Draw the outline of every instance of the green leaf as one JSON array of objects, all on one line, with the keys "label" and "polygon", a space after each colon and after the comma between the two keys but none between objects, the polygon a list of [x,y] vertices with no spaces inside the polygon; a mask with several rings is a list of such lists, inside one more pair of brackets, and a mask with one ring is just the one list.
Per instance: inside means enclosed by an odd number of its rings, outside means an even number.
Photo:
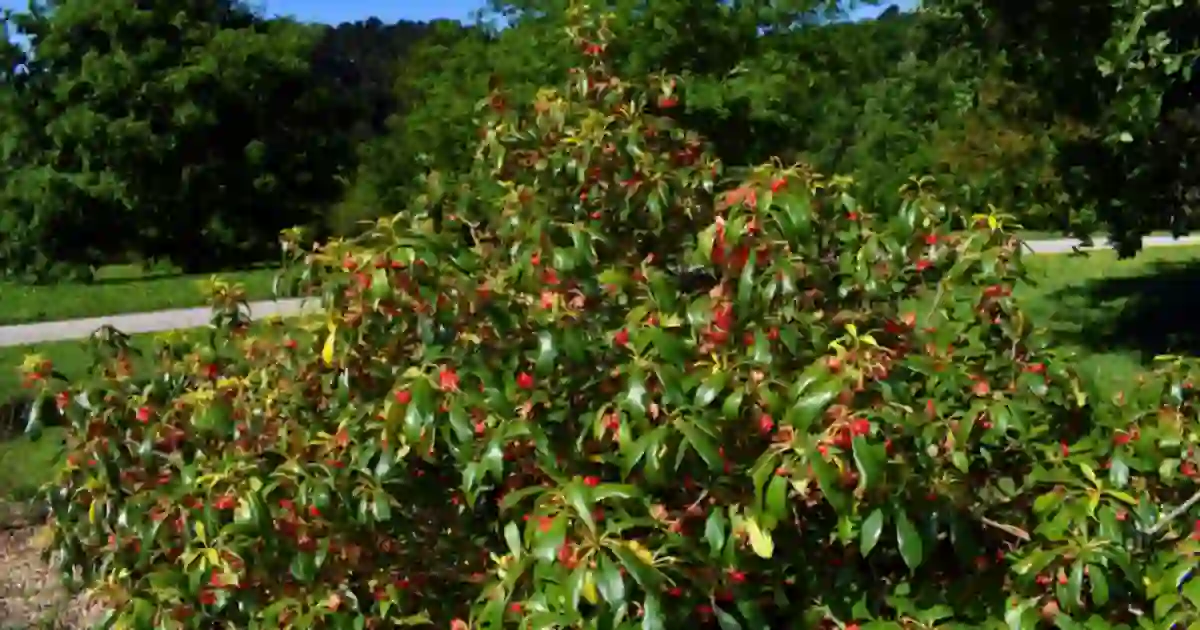
[{"label": "green leaf", "polygon": [[742,626],[735,617],[717,606],[713,606],[713,611],[718,621],[719,626],[721,630],[743,630]]},{"label": "green leaf", "polygon": [[737,292],[736,296],[737,312],[742,313],[746,312],[753,307],[752,300],[755,287],[755,260],[757,257],[753,251],[751,251],[747,261],[743,268],[739,277]]},{"label": "green leaf", "polygon": [[611,606],[618,607],[624,604],[626,595],[625,583],[617,566],[610,558],[602,556],[598,563],[598,579],[597,586],[601,595]]},{"label": "green leaf", "polygon": [[772,523],[777,523],[786,515],[787,505],[786,506],[788,491],[790,484],[788,478],[780,475],[773,475],[768,485],[766,501],[766,512],[770,517]]},{"label": "green leaf", "polygon": [[722,412],[726,420],[737,420],[741,406],[745,393],[740,389],[733,392],[727,397],[722,406]]},{"label": "green leaf", "polygon": [[851,507],[851,499],[848,493],[841,483],[841,478],[836,469],[818,453],[816,441],[817,437],[810,437],[809,460],[817,477],[818,483],[824,497],[839,514],[849,514]]},{"label": "green leaf", "polygon": [[718,510],[712,510],[709,515],[705,525],[704,537],[710,548],[710,557],[715,558],[719,558],[727,537],[726,530],[727,524],[727,520],[722,512]]},{"label": "green leaf", "polygon": [[591,531],[595,531],[596,525],[593,516],[594,506],[585,488],[580,481],[574,480],[566,485],[563,491],[565,500],[574,510],[579,518],[582,519]]},{"label": "green leaf", "polygon": [[861,527],[860,536],[860,552],[863,557],[867,557],[878,542],[884,525],[884,515],[882,510],[876,508],[864,521]]},{"label": "green leaf", "polygon": [[727,374],[723,372],[715,372],[705,380],[697,390],[694,401],[694,405],[699,408],[703,408],[709,406],[716,398],[724,388],[728,378]]},{"label": "green leaf", "polygon": [[647,410],[646,404],[647,396],[647,392],[644,375],[636,371],[629,374],[628,385],[626,392],[622,399],[622,408],[631,413],[631,415],[637,418],[645,418]]},{"label": "green leaf", "polygon": [[797,433],[807,433],[815,420],[824,412],[840,393],[844,385],[838,380],[829,380],[821,383],[812,390],[803,394],[788,410],[784,418],[784,423],[794,428]]},{"label": "green leaf", "polygon": [[704,432],[685,420],[680,418],[675,420],[674,425],[683,435],[686,440],[708,465],[712,470],[721,470],[723,463],[714,440]]},{"label": "green leaf", "polygon": [[592,494],[595,501],[603,501],[611,498],[628,499],[637,498],[643,495],[641,491],[637,486],[630,484],[605,483],[597,486],[592,490]]},{"label": "green leaf", "polygon": [[852,442],[853,457],[860,476],[860,487],[868,489],[879,484],[883,476],[883,465],[886,454],[885,447],[881,444],[870,444],[863,436],[856,436]]},{"label": "green leaf", "polygon": [[542,331],[537,335],[538,343],[538,347],[535,362],[535,370],[539,376],[545,376],[551,373],[556,365],[558,355],[558,351],[553,337],[548,331]]},{"label": "green leaf", "polygon": [[523,548],[517,523],[509,521],[504,528],[504,537],[510,552],[515,560],[520,560]]},{"label": "green leaf", "polygon": [[295,578],[302,583],[310,583],[315,577],[316,571],[315,556],[312,552],[298,551],[291,562],[290,571]]},{"label": "green leaf", "polygon": [[664,362],[673,365],[681,365],[689,360],[689,353],[684,340],[669,330],[656,328],[649,332],[653,345]]},{"label": "green leaf", "polygon": [[1193,606],[1200,607],[1200,580],[1192,579],[1183,585],[1180,591],[1183,595]]},{"label": "green leaf", "polygon": [[372,512],[376,522],[381,523],[389,521],[392,515],[390,501],[390,499],[385,492],[381,491],[375,493],[372,499]]},{"label": "green leaf", "polygon": [[1098,565],[1093,564],[1088,566],[1088,577],[1091,593],[1091,599],[1093,603],[1098,606],[1103,606],[1107,604],[1109,600],[1109,588],[1104,568]]},{"label": "green leaf", "polygon": [[897,539],[901,555],[906,565],[912,570],[918,569],[923,560],[923,542],[920,535],[903,510],[898,510],[895,514],[896,529]]},{"label": "green leaf", "polygon": [[747,517],[744,523],[751,547],[755,554],[765,559],[770,559],[773,555],[775,547],[774,542],[769,531],[763,529],[754,517]]},{"label": "green leaf", "polygon": [[661,603],[655,595],[648,595],[643,603],[642,630],[665,630],[665,625]]},{"label": "green leaf", "polygon": [[1081,602],[1081,596],[1084,574],[1084,563],[1077,559],[1073,564],[1069,576],[1066,590],[1068,602],[1072,605],[1079,605]]},{"label": "green leaf", "polygon": [[41,438],[44,428],[44,424],[43,411],[48,404],[49,398],[45,393],[40,393],[29,405],[26,416],[26,422],[24,431],[31,441],[37,441]]},{"label": "green leaf", "polygon": [[653,567],[642,561],[629,547],[617,540],[607,545],[617,557],[622,565],[643,589],[650,590],[656,588],[662,581],[661,574]]},{"label": "green leaf", "polygon": [[382,299],[390,296],[393,292],[386,270],[381,268],[377,268],[372,272],[369,293],[372,299]]},{"label": "green leaf", "polygon": [[532,517],[526,531],[527,536],[533,536],[532,553],[541,562],[554,562],[559,551],[565,541],[568,520],[565,514],[561,513],[554,516],[547,531],[542,531],[539,523],[535,523]]}]

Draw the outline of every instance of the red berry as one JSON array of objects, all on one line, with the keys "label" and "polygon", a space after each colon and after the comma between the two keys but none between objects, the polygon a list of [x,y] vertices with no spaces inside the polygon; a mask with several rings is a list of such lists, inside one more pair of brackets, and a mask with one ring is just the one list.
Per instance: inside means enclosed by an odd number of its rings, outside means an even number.
[{"label": "red berry", "polygon": [[459,378],[456,372],[451,368],[443,368],[439,373],[439,386],[444,391],[457,391],[459,383]]}]

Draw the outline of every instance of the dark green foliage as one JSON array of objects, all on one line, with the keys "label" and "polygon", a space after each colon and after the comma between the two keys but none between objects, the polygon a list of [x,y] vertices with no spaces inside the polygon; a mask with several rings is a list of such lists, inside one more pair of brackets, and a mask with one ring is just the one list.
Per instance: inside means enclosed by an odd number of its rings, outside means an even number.
[{"label": "dark green foliage", "polygon": [[[94,266],[125,259],[169,258],[192,271],[237,266],[271,256],[279,228],[303,224],[314,235],[356,233],[364,222],[405,209],[434,173],[455,171],[469,160],[480,125],[475,104],[497,86],[523,100],[564,72],[572,49],[558,37],[568,21],[563,0],[493,0],[488,9],[508,22],[505,29],[451,22],[382,24],[377,18],[330,27],[264,18],[236,0],[133,2],[116,0],[55,0],[12,17],[11,26],[29,35],[33,53],[25,74],[0,73],[0,270],[18,279],[88,278]],[[848,24],[842,3],[819,0],[716,2],[708,0],[608,1],[614,69],[633,76],[661,70],[682,76],[672,114],[712,141],[717,155],[728,165],[799,159],[819,171],[852,176],[857,197],[889,208],[899,202],[897,190],[912,175],[929,176],[960,222],[993,206],[1015,214],[1025,228],[1088,234],[1107,226],[1126,254],[1137,250],[1140,235],[1152,229],[1187,230],[1200,195],[1200,115],[1195,106],[1200,11],[1188,3],[1143,8],[1132,1],[1074,3],[935,0],[924,13],[886,12],[883,19]],[[4,42],[0,69],[23,62],[21,49]]]},{"label": "dark green foliage", "polygon": [[1178,234],[1189,230],[1200,189],[1196,174],[1198,135],[1194,98],[1200,84],[1196,71],[1200,58],[1200,6],[1193,2],[1144,3],[1133,0],[1090,0],[1069,3],[1038,1],[1016,3],[999,0],[936,0],[928,4],[942,17],[941,24],[946,40],[974,53],[977,58],[1001,60],[1004,73],[1040,102],[1040,109],[1028,113],[1030,122],[1043,123],[1069,114],[1092,131],[1057,143],[1056,151],[1074,205],[1092,208],[1109,228],[1121,254],[1131,255],[1140,248],[1141,236],[1153,229],[1170,229]]},{"label": "dark green foliage", "polygon": [[[0,189],[0,267],[12,276],[34,280],[90,276],[92,267],[124,259],[170,259],[192,272],[232,267],[275,257],[279,230],[294,225],[322,225],[329,206],[342,196],[344,178],[354,169],[356,144],[376,133],[394,106],[391,94],[395,58],[422,28],[409,23],[375,34],[375,25],[345,25],[336,29],[263,18],[241,3],[228,0],[146,2],[59,0],[12,17],[12,26],[28,37],[32,55],[24,75],[5,75],[0,90],[2,185]],[[12,68],[20,50],[4,50],[4,65]]]}]

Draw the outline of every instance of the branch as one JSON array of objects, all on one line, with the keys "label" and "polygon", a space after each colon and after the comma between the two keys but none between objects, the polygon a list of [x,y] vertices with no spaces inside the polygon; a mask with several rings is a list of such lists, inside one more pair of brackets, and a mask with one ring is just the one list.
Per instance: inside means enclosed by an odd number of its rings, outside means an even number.
[{"label": "branch", "polygon": [[1143,530],[1144,534],[1152,536],[1160,531],[1175,519],[1186,512],[1198,502],[1200,502],[1200,489],[1189,498],[1189,499],[1169,513],[1151,527]]}]

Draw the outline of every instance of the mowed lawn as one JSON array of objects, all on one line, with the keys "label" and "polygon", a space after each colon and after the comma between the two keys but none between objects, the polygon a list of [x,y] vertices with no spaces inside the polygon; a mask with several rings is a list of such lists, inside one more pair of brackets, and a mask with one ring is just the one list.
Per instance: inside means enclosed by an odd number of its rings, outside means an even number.
[{"label": "mowed lawn", "polygon": [[[102,316],[167,309],[202,306],[208,301],[202,286],[212,275],[185,275],[171,269],[147,270],[131,265],[104,267],[91,284],[69,283],[35,286],[0,283],[0,325],[6,325]],[[224,281],[242,284],[250,300],[270,299],[274,297],[273,286],[276,270],[268,268],[217,274]]]},{"label": "mowed lawn", "polygon": [[1190,356],[1200,355],[1200,331],[1191,315],[1200,304],[1200,246],[1183,245],[1148,248],[1131,260],[1119,260],[1113,251],[1106,249],[1079,254],[1029,255],[1026,259],[1032,281],[1014,292],[1022,308],[1037,326],[1049,329],[1060,347],[1079,356],[1078,368],[1091,373],[1112,388],[1130,387],[1152,367],[1156,356],[1167,354]]}]

